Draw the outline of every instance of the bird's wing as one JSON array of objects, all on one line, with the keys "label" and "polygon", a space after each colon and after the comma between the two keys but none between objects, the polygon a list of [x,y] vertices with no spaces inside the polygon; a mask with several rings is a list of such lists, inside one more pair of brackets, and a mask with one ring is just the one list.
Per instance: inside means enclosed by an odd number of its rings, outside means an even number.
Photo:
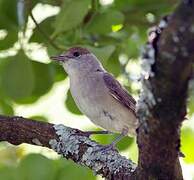
[{"label": "bird's wing", "polygon": [[129,94],[128,93],[121,85],[112,75],[108,73],[104,73],[103,77],[105,84],[109,90],[111,96],[114,98],[127,108],[131,111],[136,115],[135,110],[136,106],[136,102],[134,98]]}]

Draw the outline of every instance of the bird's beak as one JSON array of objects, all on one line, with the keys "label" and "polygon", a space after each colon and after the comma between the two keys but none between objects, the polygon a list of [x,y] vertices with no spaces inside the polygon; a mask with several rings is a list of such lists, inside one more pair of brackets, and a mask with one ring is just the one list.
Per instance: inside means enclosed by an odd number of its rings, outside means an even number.
[{"label": "bird's beak", "polygon": [[60,62],[64,62],[68,60],[69,58],[65,55],[59,55],[57,56],[51,56],[50,58],[55,61]]}]

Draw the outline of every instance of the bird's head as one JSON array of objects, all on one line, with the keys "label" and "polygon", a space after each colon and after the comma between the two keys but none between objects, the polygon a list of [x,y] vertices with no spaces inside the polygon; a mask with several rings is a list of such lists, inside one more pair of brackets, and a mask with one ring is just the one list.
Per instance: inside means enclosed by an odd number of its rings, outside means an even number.
[{"label": "bird's head", "polygon": [[103,69],[101,64],[98,60],[95,55],[85,48],[79,47],[73,47],[69,49],[68,48],[67,52],[60,54],[61,55],[51,57],[52,60],[59,62],[63,66],[65,70],[69,75],[73,74],[88,73],[94,71],[98,71]]}]

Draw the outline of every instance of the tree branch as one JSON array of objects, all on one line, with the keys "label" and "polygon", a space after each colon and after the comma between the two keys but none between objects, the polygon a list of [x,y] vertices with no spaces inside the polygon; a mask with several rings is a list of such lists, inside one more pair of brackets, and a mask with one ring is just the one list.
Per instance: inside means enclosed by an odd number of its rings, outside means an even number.
[{"label": "tree branch", "polygon": [[138,105],[137,111],[140,122],[140,126],[137,131],[138,136],[137,141],[139,149],[139,158],[138,167],[136,168],[134,163],[118,154],[118,152],[112,150],[107,152],[98,151],[102,146],[91,140],[85,136],[84,132],[61,125],[55,125],[48,123],[39,122],[19,117],[12,117],[0,116],[0,140],[9,142],[16,145],[23,143],[35,144],[51,148],[68,159],[69,158],[78,163],[86,166],[105,177],[112,180],[131,179],[140,180],[144,179],[163,180],[176,180],[183,179],[179,159],[180,137],[180,127],[186,115],[186,103],[188,84],[191,77],[192,67],[192,62],[194,58],[194,2],[191,0],[184,0],[178,7],[172,16],[167,20],[162,20],[160,24],[150,35],[148,43],[144,54],[143,61],[144,71],[142,83],[143,89]]},{"label": "tree branch", "polygon": [[179,6],[171,17],[168,18],[168,22],[163,20],[160,24],[160,28],[156,28],[150,35],[151,35],[150,39],[147,45],[146,52],[144,55],[143,63],[149,67],[146,70],[147,73],[143,80],[143,88],[144,90],[141,95],[138,108],[138,114],[141,125],[138,130],[139,161],[136,173],[136,178],[141,179],[183,179],[179,159],[180,137],[180,126],[186,115],[186,104],[188,84],[191,77],[192,67],[192,62],[194,58],[194,2],[190,1],[184,1]]},{"label": "tree branch", "polygon": [[22,143],[26,143],[51,148],[55,151],[60,154],[67,159],[71,159],[75,162],[82,165],[86,166],[93,170],[97,174],[99,174],[108,179],[130,179],[130,176],[135,169],[136,165],[131,161],[122,156],[116,151],[112,150],[105,152],[98,151],[102,146],[91,140],[87,137],[85,135],[82,131],[61,125],[55,125],[48,123],[41,122],[23,118],[24,117],[14,117],[0,116],[0,141],[6,141],[12,143],[10,144],[18,145]]},{"label": "tree branch", "polygon": [[50,44],[52,47],[53,45],[53,49],[54,48],[57,50],[65,50],[61,48],[56,44],[55,45],[55,41],[54,43],[53,41],[41,28],[34,17],[31,10],[30,12],[29,10],[29,14],[32,19],[38,30],[43,36]]},{"label": "tree branch", "polygon": [[58,50],[63,51],[64,49],[58,46],[53,40],[53,39],[50,38],[48,34],[47,36],[47,33],[42,30],[40,26],[36,20],[32,12],[32,1],[30,0],[29,0],[25,1],[25,2],[29,15],[34,23],[36,27],[40,33],[41,35],[42,33],[42,35],[54,49]]}]

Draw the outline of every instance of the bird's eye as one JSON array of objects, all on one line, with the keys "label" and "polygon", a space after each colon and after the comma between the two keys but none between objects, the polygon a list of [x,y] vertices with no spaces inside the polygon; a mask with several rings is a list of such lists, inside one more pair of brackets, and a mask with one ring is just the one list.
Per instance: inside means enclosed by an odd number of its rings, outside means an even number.
[{"label": "bird's eye", "polygon": [[80,53],[76,51],[76,52],[73,53],[74,58],[75,57],[79,57],[80,55]]}]

